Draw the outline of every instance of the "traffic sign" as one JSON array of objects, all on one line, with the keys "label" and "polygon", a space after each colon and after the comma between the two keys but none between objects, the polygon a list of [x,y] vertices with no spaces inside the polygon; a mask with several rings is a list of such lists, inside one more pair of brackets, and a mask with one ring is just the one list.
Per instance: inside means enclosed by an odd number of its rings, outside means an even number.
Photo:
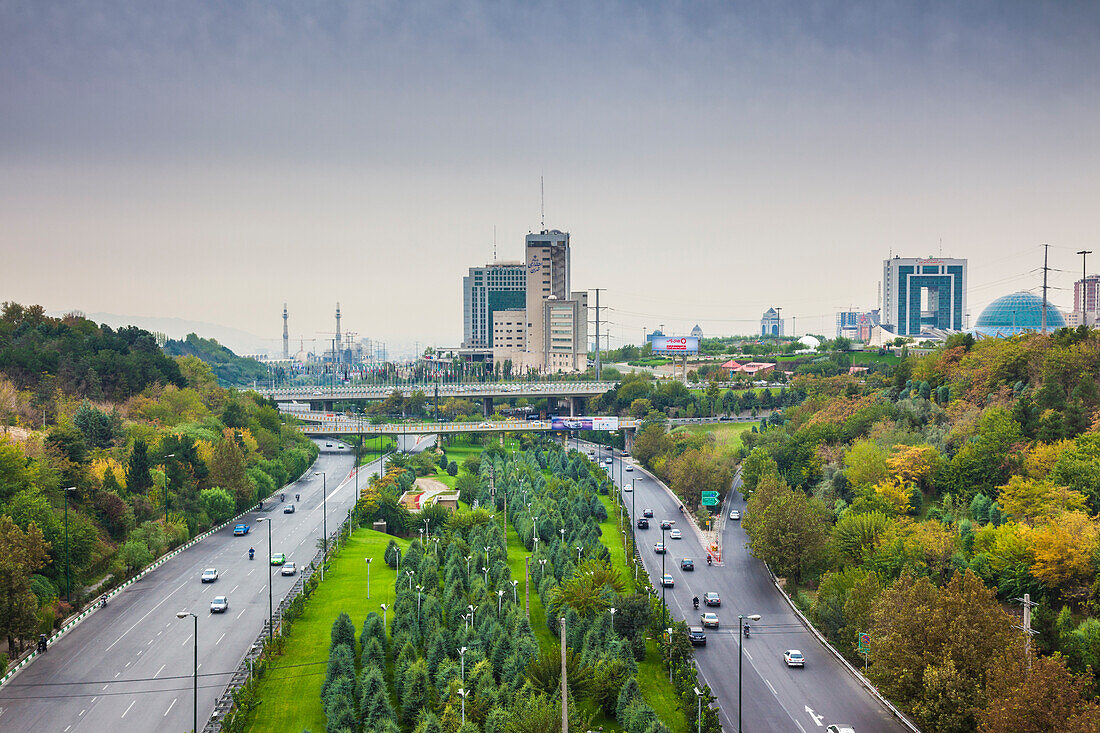
[{"label": "traffic sign", "polygon": [[870,642],[870,634],[863,632],[858,634],[858,652],[865,654],[869,652]]},{"label": "traffic sign", "polygon": [[703,491],[701,496],[705,499],[718,499],[718,491]]},{"label": "traffic sign", "polygon": [[702,505],[707,506],[716,506],[719,502],[716,496],[714,497],[709,497],[705,495],[708,492],[704,492],[704,495],[702,499]]}]

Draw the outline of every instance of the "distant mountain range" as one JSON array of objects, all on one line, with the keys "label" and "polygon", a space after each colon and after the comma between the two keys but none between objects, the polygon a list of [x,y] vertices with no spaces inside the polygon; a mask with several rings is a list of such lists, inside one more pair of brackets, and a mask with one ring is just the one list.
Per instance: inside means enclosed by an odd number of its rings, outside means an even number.
[{"label": "distant mountain range", "polygon": [[[237,354],[276,353],[281,352],[281,344],[266,340],[246,331],[211,323],[191,321],[179,318],[164,318],[141,316],[122,315],[109,313],[86,313],[84,317],[98,324],[105,324],[113,328],[133,325],[150,331],[163,333],[169,338],[180,340],[185,339],[190,332],[206,339],[214,339]],[[50,315],[61,316],[70,311],[58,311]]]}]

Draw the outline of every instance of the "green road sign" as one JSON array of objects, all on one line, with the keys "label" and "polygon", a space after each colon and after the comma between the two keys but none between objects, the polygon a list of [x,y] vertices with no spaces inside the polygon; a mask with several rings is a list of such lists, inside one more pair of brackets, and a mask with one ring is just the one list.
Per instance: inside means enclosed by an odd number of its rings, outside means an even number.
[{"label": "green road sign", "polygon": [[701,494],[704,499],[718,499],[718,491],[703,491]]},{"label": "green road sign", "polygon": [[702,499],[702,505],[707,506],[714,506],[719,503],[717,497],[708,497],[704,495]]}]

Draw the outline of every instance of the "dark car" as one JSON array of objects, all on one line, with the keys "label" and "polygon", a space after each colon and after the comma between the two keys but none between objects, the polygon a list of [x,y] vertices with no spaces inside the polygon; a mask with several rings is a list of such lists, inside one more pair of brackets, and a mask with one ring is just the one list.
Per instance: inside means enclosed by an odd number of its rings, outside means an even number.
[{"label": "dark car", "polygon": [[721,606],[721,602],[720,595],[716,592],[706,592],[703,597],[703,601],[706,606],[714,606],[716,607]]},{"label": "dark car", "polygon": [[660,524],[660,528],[664,530],[668,530],[672,528],[673,520],[662,520]]},{"label": "dark car", "polygon": [[694,571],[694,563],[693,559],[689,558],[682,558],[680,565],[682,571]]},{"label": "dark car", "polygon": [[688,636],[690,643],[694,646],[706,646],[706,635],[704,630],[700,627],[689,627],[688,632]]},{"label": "dark car", "polygon": [[649,518],[653,518],[654,514],[653,510],[648,508],[643,510],[643,517]]},{"label": "dark car", "polygon": [[643,517],[637,520],[637,529],[649,529],[649,523],[647,519]]}]

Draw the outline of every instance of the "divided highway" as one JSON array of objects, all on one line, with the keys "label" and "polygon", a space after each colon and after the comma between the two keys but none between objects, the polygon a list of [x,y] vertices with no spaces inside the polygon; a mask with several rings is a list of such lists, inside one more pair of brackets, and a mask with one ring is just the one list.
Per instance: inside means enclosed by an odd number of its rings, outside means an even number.
[{"label": "divided highway", "polygon": [[[804,627],[776,589],[763,563],[749,554],[748,539],[738,521],[727,520],[730,509],[744,510],[744,502],[734,490],[723,508],[722,565],[707,566],[702,542],[678,508],[678,502],[653,476],[616,451],[611,464],[602,464],[615,482],[624,484],[633,484],[634,492],[621,492],[633,525],[632,506],[639,518],[647,508],[655,512],[648,530],[635,529],[640,555],[651,578],[658,584],[662,571],[662,556],[654,553],[654,545],[662,540],[659,521],[670,518],[681,531],[684,539],[672,540],[665,531],[665,572],[673,576],[675,586],[666,590],[665,598],[675,618],[699,627],[699,614],[708,610],[718,612],[720,629],[707,629],[707,646],[696,648],[696,658],[701,674],[717,698],[723,729],[731,733],[738,730],[738,644],[744,640],[743,678],[740,690],[742,723],[740,730],[755,733],[823,731],[831,724],[849,724],[859,733],[906,730]],[[693,609],[692,597],[713,591],[720,593],[722,607]],[[752,623],[752,637],[743,640],[739,635],[738,615],[761,614],[761,621]],[[806,657],[805,668],[787,668],[782,655],[785,649],[800,649]],[[695,571],[680,571],[680,560],[685,557],[694,559]],[[610,453],[606,448],[602,452],[604,462]]]},{"label": "divided highway", "polygon": [[[268,616],[268,531],[260,517],[272,519],[272,552],[284,553],[301,567],[314,557],[323,532],[322,489],[327,484],[328,531],[333,532],[354,504],[353,451],[334,440],[320,440],[321,454],[305,476],[285,488],[286,502],[270,505],[241,519],[253,528],[248,536],[234,537],[231,525],[187,549],[135,583],[50,647],[49,651],[0,690],[0,731],[28,731],[62,733],[98,733],[109,730],[183,732],[192,728],[193,711],[194,619],[175,617],[182,609],[198,616],[198,726],[203,728],[231,675],[250,648]],[[274,606],[288,593],[297,578],[283,576],[272,567]],[[220,615],[209,612],[211,599],[228,595],[229,609]],[[211,566],[220,572],[216,583],[200,583],[200,573]],[[431,444],[435,439],[409,436],[408,449],[416,450]],[[361,469],[359,481],[364,483],[377,464]],[[297,504],[294,514],[283,514],[285,504]],[[256,560],[248,560],[248,547],[256,548]],[[312,473],[325,472],[325,479]]]}]

